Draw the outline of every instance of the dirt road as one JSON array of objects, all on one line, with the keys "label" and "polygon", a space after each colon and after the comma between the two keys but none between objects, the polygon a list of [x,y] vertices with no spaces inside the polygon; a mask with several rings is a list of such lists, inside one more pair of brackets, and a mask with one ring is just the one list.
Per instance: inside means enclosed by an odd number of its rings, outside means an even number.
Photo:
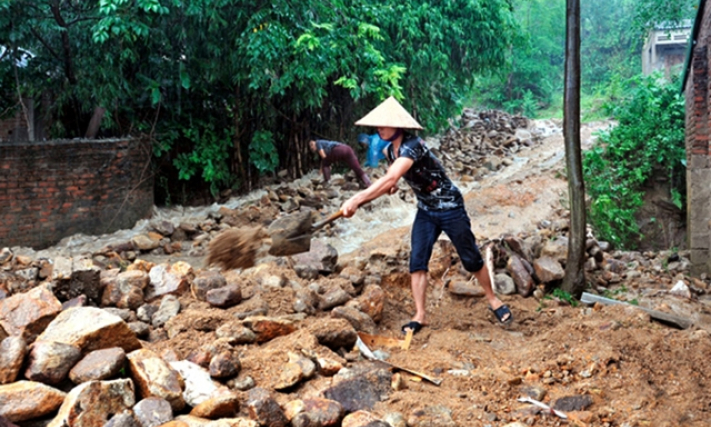
[{"label": "dirt road", "polygon": [[[709,324],[701,322],[688,330],[680,331],[652,321],[648,315],[632,307],[574,307],[552,300],[538,300],[514,295],[501,298],[512,307],[516,321],[513,327],[505,329],[497,325],[484,300],[456,297],[443,289],[444,281],[432,276],[428,294],[428,310],[431,324],[416,335],[409,351],[392,350],[391,362],[416,370],[433,373],[445,380],[440,387],[424,382],[409,382],[409,387],[379,405],[383,412],[397,410],[404,412],[425,402],[434,402],[453,410],[453,419],[461,426],[499,426],[515,421],[538,426],[564,425],[564,421],[516,399],[526,395],[536,395],[551,406],[560,399],[575,397],[580,404],[577,411],[566,411],[574,426],[711,426],[711,398],[708,393],[709,375],[704,367],[710,351]],[[521,153],[508,168],[485,178],[466,194],[467,205],[478,240],[494,239],[504,233],[534,233],[540,220],[557,220],[566,207],[567,184],[564,178],[564,153],[562,135],[548,137],[541,145]],[[388,277],[386,316],[379,326],[383,334],[395,335],[413,311],[406,277]],[[660,278],[644,287],[623,280],[610,291],[643,293],[656,290],[658,306],[681,304],[678,298],[666,295],[667,283]],[[392,244],[406,245],[408,226],[381,235],[364,245],[360,253]],[[591,144],[591,131],[606,124],[595,124],[582,130],[583,145]],[[707,303],[698,301],[685,306],[697,313],[709,313]]]}]

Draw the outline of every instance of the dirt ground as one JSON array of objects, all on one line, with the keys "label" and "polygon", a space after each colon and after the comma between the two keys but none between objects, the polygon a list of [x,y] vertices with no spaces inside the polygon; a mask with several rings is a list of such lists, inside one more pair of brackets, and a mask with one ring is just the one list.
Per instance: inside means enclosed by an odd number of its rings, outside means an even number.
[{"label": "dirt ground", "polygon": [[[698,322],[688,330],[679,330],[651,320],[645,312],[630,306],[574,306],[554,300],[540,300],[513,295],[500,298],[511,307],[516,322],[506,329],[498,324],[483,298],[457,297],[445,290],[441,269],[433,268],[428,293],[429,325],[414,336],[410,349],[379,348],[389,353],[391,363],[443,379],[438,386],[404,373],[406,388],[393,392],[373,409],[377,416],[396,411],[406,414],[428,405],[441,405],[452,410],[452,418],[458,426],[503,426],[514,421],[533,426],[670,426],[711,426],[711,396],[708,392],[709,374],[705,367],[711,351],[708,301],[681,301]],[[482,242],[505,233],[533,233],[540,220],[556,220],[566,208],[567,184],[564,178],[563,137],[555,136],[526,151],[506,169],[485,178],[467,192],[466,201],[476,236]],[[245,345],[242,349],[243,372],[259,382],[286,362],[285,351],[314,344],[303,342],[303,335],[294,333],[259,347]],[[414,313],[407,274],[384,275],[382,285],[387,297],[382,321],[378,325],[378,335],[401,338],[400,328]],[[407,243],[409,226],[404,225],[377,236],[352,253],[342,255],[341,264],[375,250],[399,247]],[[562,398],[576,396],[585,403],[579,411],[566,411],[567,421],[516,399],[532,393],[550,406]],[[170,347],[184,353],[211,341],[212,336],[195,332],[156,345],[157,351]],[[268,305],[270,315],[290,314],[290,289],[248,303],[257,308]],[[669,277],[642,283],[619,282],[618,288],[640,293],[642,289],[669,290]],[[322,378],[281,397],[283,401],[312,394],[331,379]],[[591,128],[583,128],[583,145],[590,144]],[[678,303],[665,300],[671,296],[658,298],[658,307]],[[187,306],[205,314],[204,306]],[[329,356],[342,361],[345,356],[333,353]]]}]

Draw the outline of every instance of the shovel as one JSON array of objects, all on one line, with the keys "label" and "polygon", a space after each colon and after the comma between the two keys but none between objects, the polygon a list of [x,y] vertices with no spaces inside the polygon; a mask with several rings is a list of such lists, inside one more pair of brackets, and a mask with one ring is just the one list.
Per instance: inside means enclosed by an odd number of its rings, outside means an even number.
[{"label": "shovel", "polygon": [[271,246],[268,253],[274,256],[283,256],[306,252],[310,250],[312,234],[339,218],[343,217],[343,211],[339,210],[320,222],[312,223],[311,213],[307,211],[283,217],[274,221],[268,228],[267,232],[271,239]]}]

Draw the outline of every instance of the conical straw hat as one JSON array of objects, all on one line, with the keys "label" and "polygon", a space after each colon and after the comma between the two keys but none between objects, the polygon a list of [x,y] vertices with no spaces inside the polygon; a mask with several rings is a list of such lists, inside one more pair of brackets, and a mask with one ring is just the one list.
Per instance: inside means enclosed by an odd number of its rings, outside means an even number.
[{"label": "conical straw hat", "polygon": [[409,129],[423,129],[421,125],[409,114],[395,98],[391,96],[384,101],[365,116],[356,122],[355,125],[363,126],[382,127],[400,128]]}]

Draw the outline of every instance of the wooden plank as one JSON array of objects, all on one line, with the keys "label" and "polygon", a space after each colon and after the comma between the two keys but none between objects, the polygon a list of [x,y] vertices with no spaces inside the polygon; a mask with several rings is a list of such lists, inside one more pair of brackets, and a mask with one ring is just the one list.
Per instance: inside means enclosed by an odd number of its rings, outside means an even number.
[{"label": "wooden plank", "polygon": [[406,351],[409,349],[414,333],[413,330],[408,328],[407,331],[406,337],[403,343],[401,348]]},{"label": "wooden plank", "polygon": [[396,347],[403,348],[405,341],[394,338],[376,335],[372,335],[364,332],[358,332],[358,335],[363,342],[370,347],[379,347],[383,346],[392,348]]},{"label": "wooden plank", "polygon": [[690,319],[655,310],[641,306],[632,305],[627,302],[612,299],[584,292],[581,298],[581,302],[588,304],[600,303],[607,305],[617,305],[622,304],[636,307],[648,313],[652,319],[674,326],[680,329],[688,329],[693,323]]},{"label": "wooden plank", "polygon": [[442,383],[441,379],[432,377],[421,372],[402,367],[377,358],[375,355],[359,337],[356,342],[356,345],[360,352],[366,358],[375,362],[379,362],[395,370],[403,371],[412,375],[419,377],[428,381],[438,386]]}]

